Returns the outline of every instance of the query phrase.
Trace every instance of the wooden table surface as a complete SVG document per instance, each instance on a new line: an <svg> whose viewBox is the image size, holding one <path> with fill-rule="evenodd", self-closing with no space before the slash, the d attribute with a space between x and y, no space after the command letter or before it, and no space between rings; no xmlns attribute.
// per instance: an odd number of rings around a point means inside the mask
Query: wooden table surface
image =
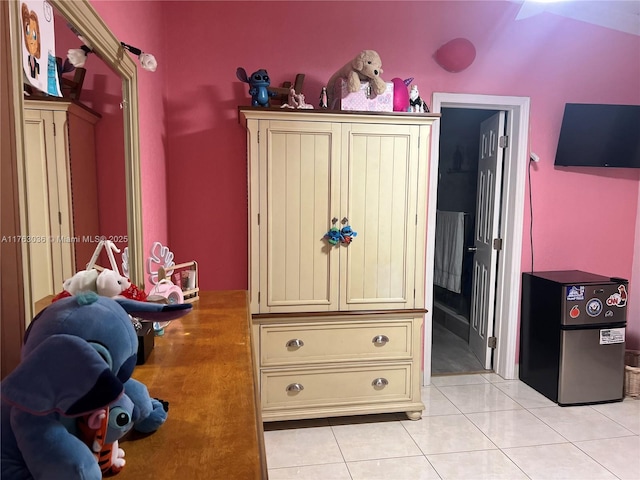
<svg viewBox="0 0 640 480"><path fill-rule="evenodd" d="M169 402L168 420L160 429L146 437L133 432L122 441L121 446L125 451L126 466L115 478L119 480L167 479L178 480L210 479L233 480L267 479L262 423L258 401L250 337L250 318L247 293L243 291L217 291L213 292L201 292L199 301L194 302L194 311L181 319L174 321L166 328L164 336L155 337L155 348L145 364L136 366L133 376L147 386L152 397L160 398Z"/></svg>

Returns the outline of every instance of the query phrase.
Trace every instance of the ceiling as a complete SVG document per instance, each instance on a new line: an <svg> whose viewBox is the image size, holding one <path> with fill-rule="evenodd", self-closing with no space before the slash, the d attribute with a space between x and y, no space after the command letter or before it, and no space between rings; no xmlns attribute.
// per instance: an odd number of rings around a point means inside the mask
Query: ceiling
<svg viewBox="0 0 640 480"><path fill-rule="evenodd" d="M545 12L555 14L616 30L640 36L640 0L567 0L561 1L515 0L522 5L515 20L527 18Z"/></svg>

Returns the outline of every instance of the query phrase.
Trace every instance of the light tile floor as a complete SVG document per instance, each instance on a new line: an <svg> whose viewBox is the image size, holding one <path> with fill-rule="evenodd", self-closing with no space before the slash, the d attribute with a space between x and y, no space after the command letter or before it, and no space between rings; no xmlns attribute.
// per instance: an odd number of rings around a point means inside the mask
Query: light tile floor
<svg viewBox="0 0 640 480"><path fill-rule="evenodd" d="M520 381L506 381L494 373L433 377L431 386L422 388L422 397L426 408L420 421L410 421L402 414L378 415L286 422L265 423L265 440L270 480L296 479L305 480L350 480L497 479L551 479L576 480L609 479L640 480L640 400L626 399L622 402L590 406L560 407Z"/></svg>

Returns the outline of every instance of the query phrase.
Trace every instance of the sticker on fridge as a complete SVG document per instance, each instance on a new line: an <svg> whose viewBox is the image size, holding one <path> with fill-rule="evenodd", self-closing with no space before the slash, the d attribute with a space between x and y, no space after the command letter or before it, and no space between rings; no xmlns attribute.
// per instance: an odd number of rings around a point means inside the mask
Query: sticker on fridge
<svg viewBox="0 0 640 480"><path fill-rule="evenodd" d="M627 294L625 285L618 285L618 293L613 294L607 298L606 302L608 306L622 307L626 306L627 300Z"/></svg>
<svg viewBox="0 0 640 480"><path fill-rule="evenodd" d="M568 301L580 301L584 300L585 286L567 286L566 289L567 290L566 299Z"/></svg>
<svg viewBox="0 0 640 480"><path fill-rule="evenodd" d="M589 316L593 317L597 317L601 313L603 309L603 305L601 301L597 298L593 298L588 301L588 302L586 306L586 311Z"/></svg>
<svg viewBox="0 0 640 480"><path fill-rule="evenodd" d="M625 329L623 326L622 328L600 329L600 344L603 345L625 343Z"/></svg>

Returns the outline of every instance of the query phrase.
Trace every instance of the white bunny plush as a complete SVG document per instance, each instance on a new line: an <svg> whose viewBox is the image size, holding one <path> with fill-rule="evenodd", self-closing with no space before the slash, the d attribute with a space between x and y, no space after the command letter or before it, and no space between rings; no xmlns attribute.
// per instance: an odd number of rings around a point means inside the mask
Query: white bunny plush
<svg viewBox="0 0 640 480"><path fill-rule="evenodd" d="M78 271L75 275L64 281L63 285L63 289L71 295L75 295L80 292L89 291L97 292L96 281L99 275L98 271L92 268L92 269Z"/></svg>
<svg viewBox="0 0 640 480"><path fill-rule="evenodd" d="M117 272L109 269L104 269L98 276L96 282L96 288L99 295L112 298L117 297L131 286L129 279L121 275Z"/></svg>

